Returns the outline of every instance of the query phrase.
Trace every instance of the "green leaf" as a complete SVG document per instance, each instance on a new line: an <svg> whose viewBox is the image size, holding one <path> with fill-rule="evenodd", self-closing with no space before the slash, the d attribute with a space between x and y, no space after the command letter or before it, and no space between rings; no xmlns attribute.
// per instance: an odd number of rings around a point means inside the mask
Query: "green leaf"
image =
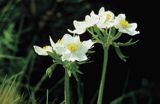
<svg viewBox="0 0 160 104"><path fill-rule="evenodd" d="M136 44L139 40L133 41L132 40L134 39L130 39L128 42L122 43L118 42L117 45L120 46L128 46Z"/></svg>
<svg viewBox="0 0 160 104"><path fill-rule="evenodd" d="M115 47L115 50L119 58L125 62L126 62L126 60L127 56L124 56L119 47Z"/></svg>

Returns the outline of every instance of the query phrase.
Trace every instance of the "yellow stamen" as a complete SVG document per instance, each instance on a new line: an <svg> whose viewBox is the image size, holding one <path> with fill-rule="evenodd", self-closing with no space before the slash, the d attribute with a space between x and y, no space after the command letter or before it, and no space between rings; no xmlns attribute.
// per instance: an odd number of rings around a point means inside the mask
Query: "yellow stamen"
<svg viewBox="0 0 160 104"><path fill-rule="evenodd" d="M128 27L129 24L127 20L120 20L120 25L124 28Z"/></svg>
<svg viewBox="0 0 160 104"><path fill-rule="evenodd" d="M106 21L110 20L111 18L111 14L107 14L106 17Z"/></svg>
<svg viewBox="0 0 160 104"><path fill-rule="evenodd" d="M106 16L105 23L109 21L111 18L112 17L111 14L106 14Z"/></svg>
<svg viewBox="0 0 160 104"><path fill-rule="evenodd" d="M67 46L67 47L69 51L74 52L78 50L78 46L74 43L72 43Z"/></svg>

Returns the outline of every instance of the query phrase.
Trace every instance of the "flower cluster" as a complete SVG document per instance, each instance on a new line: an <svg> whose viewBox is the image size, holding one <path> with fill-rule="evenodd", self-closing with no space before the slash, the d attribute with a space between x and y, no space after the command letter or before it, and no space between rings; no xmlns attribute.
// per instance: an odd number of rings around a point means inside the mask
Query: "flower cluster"
<svg viewBox="0 0 160 104"><path fill-rule="evenodd" d="M47 56L49 52L51 53L56 52L57 55L61 56L61 60L64 61L69 61L73 62L78 61L83 61L87 60L87 58L86 53L87 53L89 49L93 47L94 41L93 43L91 39L90 39L86 41L80 41L80 37L78 36L71 36L70 34L66 34L61 38L63 39L59 39L55 44L53 41L51 38L52 37L49 37L50 43L52 45L44 46L43 48L35 45L34 48L35 52L39 55Z"/></svg>
<svg viewBox="0 0 160 104"><path fill-rule="evenodd" d="M73 24L75 28L76 29L72 30L68 29L69 32L75 34L82 34L89 28L96 25L99 29L105 29L105 28L107 29L113 27L114 27L119 30L118 31L122 33L126 33L132 36L133 36L140 33L139 31L136 31L137 25L136 23L129 23L126 19L126 18L125 14L120 14L117 16L115 16L113 12L109 11L105 11L104 7L101 7L98 14L95 14L93 10L90 14L91 15L86 15L84 21L79 21L75 20L74 19Z"/></svg>
<svg viewBox="0 0 160 104"><path fill-rule="evenodd" d="M140 33L139 31L136 31L137 25L136 23L129 23L126 19L126 18L125 14L119 14L117 17L113 12L109 11L105 11L104 7L103 7L99 10L98 14L95 14L93 10L89 15L86 15L84 21L80 21L74 20L73 23L75 29L73 30L68 29L69 32L74 34L73 36L69 34L66 34L60 39L55 43L52 39L53 38L49 37L50 43L51 44L43 47L35 46L37 45L33 46L36 53L39 55L47 56L48 55L52 57L54 62L46 71L46 74L50 77L54 69L57 64L61 64L65 69L65 77L64 86L65 104L70 104L69 83L69 78L72 74L73 75L79 83L79 78L77 74L82 74L79 70L79 65L85 63L87 63L88 59L86 53L87 55L88 50L92 48L95 42L101 44L103 48L104 60L103 58L104 63L103 64L101 81L99 91L98 97L97 104L102 104L102 101L104 89L106 74L108 58L108 55L109 47L112 46L115 48L115 51L118 56L121 60L126 61L127 57L123 55L120 49L121 46L127 46L135 44L138 40L133 42L131 38L128 42L119 42L119 38L121 37L122 33L125 33L130 35L133 36ZM92 38L92 40L90 39L86 41L80 41L80 37L79 35L85 33L87 31L91 34Z"/></svg>

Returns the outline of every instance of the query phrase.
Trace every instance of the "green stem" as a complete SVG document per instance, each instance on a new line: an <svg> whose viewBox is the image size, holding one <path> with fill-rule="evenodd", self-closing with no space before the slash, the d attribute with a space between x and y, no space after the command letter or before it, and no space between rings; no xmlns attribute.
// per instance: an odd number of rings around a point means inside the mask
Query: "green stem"
<svg viewBox="0 0 160 104"><path fill-rule="evenodd" d="M102 104L103 95L105 83L106 75L107 68L108 58L108 54L109 46L103 48L104 50L103 64L103 66L102 73L100 86L99 91L98 99L97 104Z"/></svg>
<svg viewBox="0 0 160 104"><path fill-rule="evenodd" d="M48 90L47 88L46 95L46 104L48 104Z"/></svg>
<svg viewBox="0 0 160 104"><path fill-rule="evenodd" d="M65 76L64 89L65 100L65 104L70 104L70 94L69 81L69 76L66 68L65 71Z"/></svg>
<svg viewBox="0 0 160 104"><path fill-rule="evenodd" d="M78 99L78 104L83 104L83 84L80 79L79 77L79 80L77 82L77 87Z"/></svg>

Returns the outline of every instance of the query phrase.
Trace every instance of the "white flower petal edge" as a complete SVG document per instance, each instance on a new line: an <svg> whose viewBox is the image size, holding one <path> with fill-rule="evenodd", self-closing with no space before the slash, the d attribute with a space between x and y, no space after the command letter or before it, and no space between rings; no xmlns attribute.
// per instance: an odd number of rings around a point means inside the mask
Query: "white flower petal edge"
<svg viewBox="0 0 160 104"><path fill-rule="evenodd" d="M85 17L86 27L88 28L93 26L97 24L99 20L99 16L94 13L94 11L91 11L90 15L88 15Z"/></svg>
<svg viewBox="0 0 160 104"><path fill-rule="evenodd" d="M55 44L54 42L51 37L52 36L49 36L49 40L52 47L53 49Z"/></svg>
<svg viewBox="0 0 160 104"><path fill-rule="evenodd" d="M128 20L127 22L125 14L119 14L115 19L114 25L115 27L116 28L120 31L118 32L126 33L132 36L133 36L140 33L139 31L136 31L137 25L136 23L128 23Z"/></svg>
<svg viewBox="0 0 160 104"><path fill-rule="evenodd" d="M67 29L68 31L69 32L75 34L82 34L86 31L87 25L86 27L86 22L82 21L77 21L75 20L74 19L73 24L75 28L74 30Z"/></svg>
<svg viewBox="0 0 160 104"><path fill-rule="evenodd" d="M93 40L90 39L86 41L83 41L82 44L83 48L81 48L85 54L86 53L87 53L88 50L94 47L93 44L95 43L91 41Z"/></svg>
<svg viewBox="0 0 160 104"><path fill-rule="evenodd" d="M47 56L49 54L46 52L52 52L52 47L50 46L46 46L42 48L38 46L34 45L36 46L33 46L33 47L35 51L38 55Z"/></svg>
<svg viewBox="0 0 160 104"><path fill-rule="evenodd" d="M105 11L105 8L103 7L102 6L99 10L99 11L98 15L100 16L104 16L103 15Z"/></svg>

